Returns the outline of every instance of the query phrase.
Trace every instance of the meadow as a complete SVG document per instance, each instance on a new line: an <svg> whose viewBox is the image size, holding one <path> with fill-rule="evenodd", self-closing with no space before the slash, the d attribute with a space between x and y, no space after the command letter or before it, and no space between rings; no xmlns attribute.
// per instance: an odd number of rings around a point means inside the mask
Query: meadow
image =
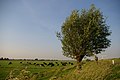
<svg viewBox="0 0 120 80"><path fill-rule="evenodd" d="M82 67L80 71L76 70L76 62L74 61L42 61L36 61L18 60L0 60L0 80L120 80L120 60L119 58L117 59L113 59L115 60L115 64L113 66L111 59L101 60L98 61L98 65L95 61L83 61L82 63Z"/></svg>
<svg viewBox="0 0 120 80"><path fill-rule="evenodd" d="M37 79L41 80L45 80L43 79L47 80L52 77L52 76L57 74L59 71L59 75L61 73L62 75L61 70L61 69L65 69L63 68L68 67L69 69L73 67L75 65L72 65L76 62L72 61L69 61L70 63L74 63L72 64L67 63L68 61L27 61L11 60L12 61L8 60L0 60L0 80L10 79L13 80L11 79L16 79L31 80L29 79L33 80ZM61 62L64 63L66 64L61 64ZM48 64L51 63L53 64ZM66 73L68 73L67 71Z"/></svg>

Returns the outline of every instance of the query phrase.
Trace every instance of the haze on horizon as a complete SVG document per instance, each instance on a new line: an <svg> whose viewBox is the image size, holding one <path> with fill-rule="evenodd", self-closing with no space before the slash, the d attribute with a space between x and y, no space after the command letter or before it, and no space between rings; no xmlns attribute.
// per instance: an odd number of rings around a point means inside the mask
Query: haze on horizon
<svg viewBox="0 0 120 80"><path fill-rule="evenodd" d="M80 10L84 8L89 10L90 5L93 4L103 12L103 15L108 17L107 19L107 23L110 27L111 32L112 30L112 34L109 38L111 39L111 47L107 48L105 52L102 52L102 55L106 58L112 58L116 57L120 58L120 30L120 8L119 10L120 1L118 0L95 0L47 0L0 0L0 57L19 58L30 58L35 59L33 58L54 59L69 59L65 57L62 54L61 44L59 40L57 39L56 34L57 31L60 31L60 29L67 16L69 16L72 10L76 9Z"/></svg>

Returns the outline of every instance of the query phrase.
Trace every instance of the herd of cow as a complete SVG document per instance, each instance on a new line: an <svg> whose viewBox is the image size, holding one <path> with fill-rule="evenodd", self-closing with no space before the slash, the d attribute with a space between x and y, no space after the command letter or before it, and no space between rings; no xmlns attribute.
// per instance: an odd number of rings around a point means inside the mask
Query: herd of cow
<svg viewBox="0 0 120 80"><path fill-rule="evenodd" d="M56 62L52 63L54 62L47 62L49 63L44 62L40 64L39 63L35 63L27 62L27 64L38 66L42 66L43 67L48 66L52 67L56 65L57 66L61 65L64 66L69 65L67 64L72 65L74 64L71 62L58 62L60 63ZM8 65L12 64L12 62L9 62ZM22 63L25 64L23 62L20 62L21 65Z"/></svg>

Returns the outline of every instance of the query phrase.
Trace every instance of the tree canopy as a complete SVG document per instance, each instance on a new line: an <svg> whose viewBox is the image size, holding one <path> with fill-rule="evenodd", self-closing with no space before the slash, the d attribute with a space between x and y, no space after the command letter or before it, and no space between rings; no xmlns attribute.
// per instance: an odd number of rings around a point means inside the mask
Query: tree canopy
<svg viewBox="0 0 120 80"><path fill-rule="evenodd" d="M105 50L106 48L110 46L110 39L108 39L108 37L111 33L109 29L109 27L106 23L106 19L103 15L103 13L92 4L90 8L91 9L85 10L87 9L82 9L80 13L79 10L73 10L70 16L68 16L61 27L61 32L57 32L57 36L61 42L62 44L63 55L70 57L77 60L79 62L81 62L84 56L90 56L94 54L98 54Z"/></svg>

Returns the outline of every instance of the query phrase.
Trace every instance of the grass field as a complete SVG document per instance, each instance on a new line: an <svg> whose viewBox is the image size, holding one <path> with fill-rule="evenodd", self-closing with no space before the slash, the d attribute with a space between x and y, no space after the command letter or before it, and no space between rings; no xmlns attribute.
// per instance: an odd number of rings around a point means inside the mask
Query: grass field
<svg viewBox="0 0 120 80"><path fill-rule="evenodd" d="M76 70L76 63L75 61L23 61L11 60L13 61L7 60L0 60L0 80L120 80L120 59L113 59L115 60L115 64L113 65L111 60L110 59L108 60L100 60L98 63L98 64L94 61L88 61L90 62L83 61L82 69L80 71ZM45 64L53 63L54 65L55 66L48 65L50 66L45 65ZM67 64L63 66L61 63L62 62L64 63L67 62ZM68 64L70 63L69 62L74 64L72 65L73 64ZM43 64L44 64L44 65L40 65Z"/></svg>

